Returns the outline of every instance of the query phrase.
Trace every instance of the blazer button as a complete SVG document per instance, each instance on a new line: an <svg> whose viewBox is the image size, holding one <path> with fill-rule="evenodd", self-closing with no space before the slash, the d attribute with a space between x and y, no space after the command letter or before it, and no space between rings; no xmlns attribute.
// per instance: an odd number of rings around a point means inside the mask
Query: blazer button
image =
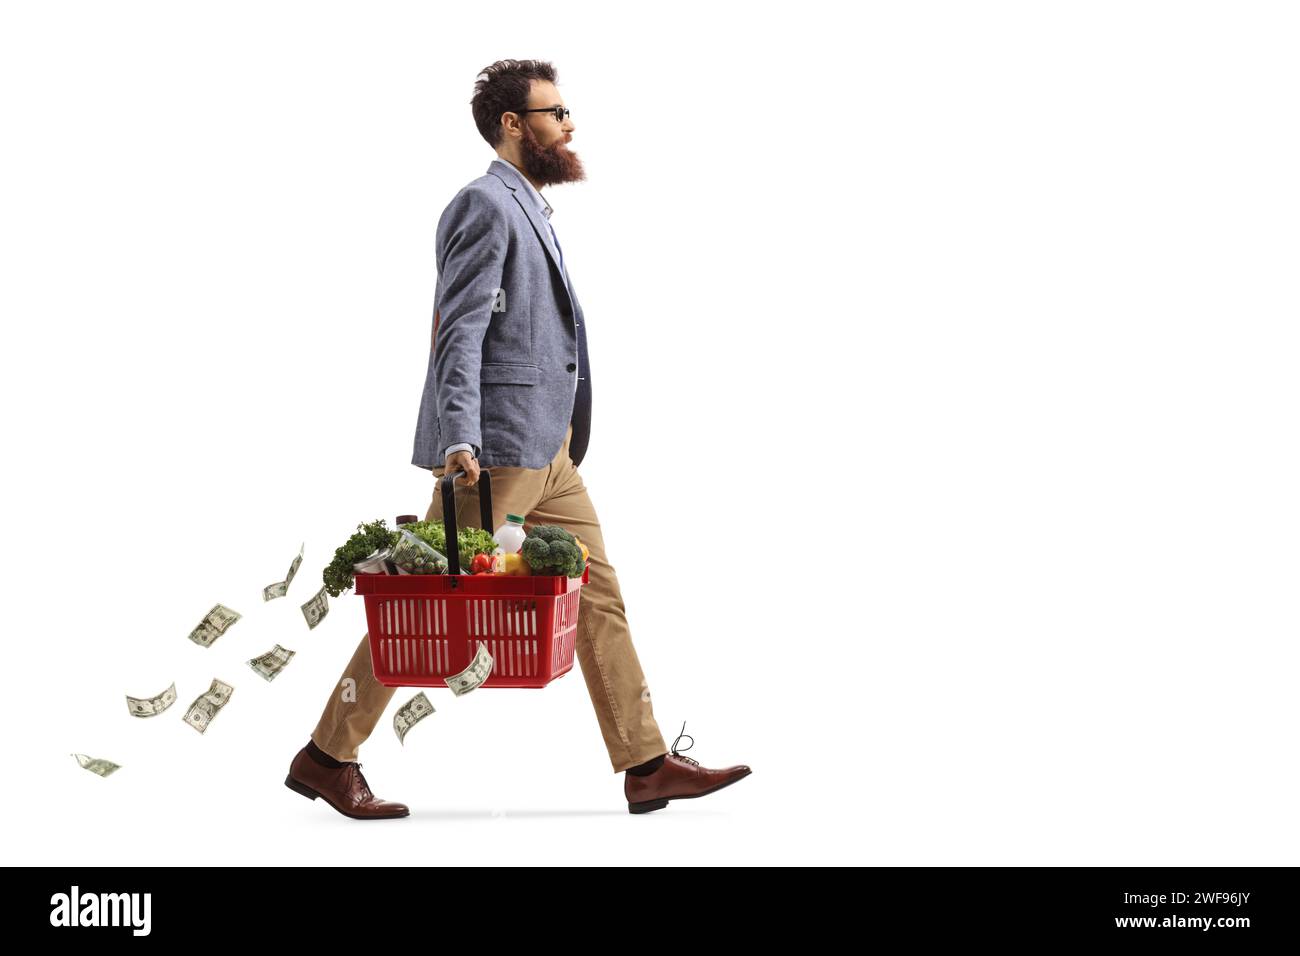
<svg viewBox="0 0 1300 956"><path fill-rule="evenodd" d="M572 372L576 371L576 364L570 362L566 367L568 372Z"/></svg>

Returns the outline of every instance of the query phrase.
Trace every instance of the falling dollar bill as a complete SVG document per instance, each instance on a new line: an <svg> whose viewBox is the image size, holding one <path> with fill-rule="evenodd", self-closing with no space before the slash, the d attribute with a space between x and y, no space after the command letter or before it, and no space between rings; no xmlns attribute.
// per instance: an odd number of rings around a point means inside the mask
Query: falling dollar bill
<svg viewBox="0 0 1300 956"><path fill-rule="evenodd" d="M142 699L126 696L129 711L132 716L144 718L158 715L170 707L178 699L174 681L170 687L159 694L151 698Z"/></svg>
<svg viewBox="0 0 1300 956"><path fill-rule="evenodd" d="M269 682L273 679L284 669L294 656L296 652L284 648L277 644L272 650L247 662L253 670Z"/></svg>
<svg viewBox="0 0 1300 956"><path fill-rule="evenodd" d="M234 623L240 619L242 615L218 603L211 609L200 623L188 636L191 641L203 647L208 647Z"/></svg>
<svg viewBox="0 0 1300 956"><path fill-rule="evenodd" d="M303 613L310 629L314 629L328 613L329 609L326 587L322 587L320 591L300 607Z"/></svg>
<svg viewBox="0 0 1300 956"><path fill-rule="evenodd" d="M444 680L457 697L462 696L479 687L488 677L492 670L494 662L484 643L479 640L477 652L473 660L465 670Z"/></svg>
<svg viewBox="0 0 1300 956"><path fill-rule="evenodd" d="M421 720L434 712L434 708L422 690L404 704L397 712L394 717L394 729L402 744L408 731Z"/></svg>
<svg viewBox="0 0 1300 956"><path fill-rule="evenodd" d="M205 733L210 723L228 702L233 692L232 686L214 678L209 688L192 703L183 718L185 722L201 733Z"/></svg>
<svg viewBox="0 0 1300 956"><path fill-rule="evenodd" d="M101 777L106 777L121 767L110 761L99 758L92 758L83 754L72 754L81 767Z"/></svg>
<svg viewBox="0 0 1300 956"><path fill-rule="evenodd" d="M294 558L284 581L271 584L264 588L263 593L264 601L269 601L276 598L284 597L302 562L305 542L300 547L298 555Z"/></svg>

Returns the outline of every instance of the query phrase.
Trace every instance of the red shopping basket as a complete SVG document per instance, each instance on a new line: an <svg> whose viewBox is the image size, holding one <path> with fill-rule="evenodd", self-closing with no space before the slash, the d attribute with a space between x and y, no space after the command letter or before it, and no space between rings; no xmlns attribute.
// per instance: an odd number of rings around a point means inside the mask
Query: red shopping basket
<svg viewBox="0 0 1300 956"><path fill-rule="evenodd" d="M541 688L573 668L581 586L590 580L587 568L580 577L539 576L461 575L457 547L448 546L448 573L444 575L388 575L359 572L355 574L355 593L364 597L374 677L385 686L446 687L445 679L466 669L476 654L478 642L483 642L494 660L492 671L481 687ZM465 472L455 471L440 478L447 542L456 542L454 480ZM479 478L482 528L492 530L490 474L484 469Z"/></svg>

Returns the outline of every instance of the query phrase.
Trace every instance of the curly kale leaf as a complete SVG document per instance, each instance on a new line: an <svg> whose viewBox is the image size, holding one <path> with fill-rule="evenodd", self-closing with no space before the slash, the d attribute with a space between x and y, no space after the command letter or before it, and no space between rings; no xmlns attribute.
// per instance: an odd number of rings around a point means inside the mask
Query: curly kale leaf
<svg viewBox="0 0 1300 956"><path fill-rule="evenodd" d="M395 544L396 532L388 529L384 520L380 519L370 523L357 525L358 529L345 544L337 549L333 561L323 570L323 581L330 595L336 597L354 585L353 565L379 550L387 548Z"/></svg>

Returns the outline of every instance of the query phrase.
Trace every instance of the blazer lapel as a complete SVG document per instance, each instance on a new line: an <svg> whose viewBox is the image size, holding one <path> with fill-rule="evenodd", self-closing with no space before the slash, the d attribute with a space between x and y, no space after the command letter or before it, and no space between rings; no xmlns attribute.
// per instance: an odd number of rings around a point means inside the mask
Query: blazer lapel
<svg viewBox="0 0 1300 956"><path fill-rule="evenodd" d="M569 288L557 254L550 239L550 229L541 212L537 210L528 193L528 187L518 170L506 163L494 161L489 167L488 172L497 176L511 189L515 199L527 216L550 260L570 302L574 316L578 313L576 299Z"/></svg>

